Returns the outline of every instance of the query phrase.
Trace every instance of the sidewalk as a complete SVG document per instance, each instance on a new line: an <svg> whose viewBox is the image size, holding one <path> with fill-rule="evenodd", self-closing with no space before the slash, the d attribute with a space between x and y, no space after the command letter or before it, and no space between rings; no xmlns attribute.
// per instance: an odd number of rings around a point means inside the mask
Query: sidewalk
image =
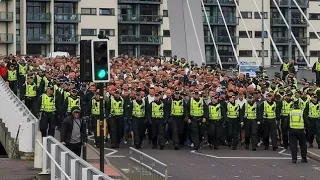
<svg viewBox="0 0 320 180"><path fill-rule="evenodd" d="M318 161L320 161L320 149L318 149L318 145L315 141L313 145L315 147L311 148L308 148L308 152L307 153L308 157Z"/></svg>
<svg viewBox="0 0 320 180"><path fill-rule="evenodd" d="M28 179L33 180L37 179L38 174L40 171L33 168L33 161L26 161L17 159L1 158L0 159L0 180L24 180Z"/></svg>

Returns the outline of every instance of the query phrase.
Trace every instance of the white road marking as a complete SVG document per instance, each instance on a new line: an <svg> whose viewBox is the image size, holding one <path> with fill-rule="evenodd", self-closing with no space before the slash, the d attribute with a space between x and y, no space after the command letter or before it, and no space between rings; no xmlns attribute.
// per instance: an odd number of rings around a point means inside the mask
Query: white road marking
<svg viewBox="0 0 320 180"><path fill-rule="evenodd" d="M189 164L193 166L195 164Z"/></svg>
<svg viewBox="0 0 320 180"><path fill-rule="evenodd" d="M320 171L320 167L313 167L314 170Z"/></svg>
<svg viewBox="0 0 320 180"><path fill-rule="evenodd" d="M233 168L235 165L232 165Z"/></svg>
<svg viewBox="0 0 320 180"><path fill-rule="evenodd" d="M289 160L292 158L290 157L222 157L206 154L201 153L197 152L194 150L192 151L191 152L191 153L203 156L219 159L239 159L256 160Z"/></svg>
<svg viewBox="0 0 320 180"><path fill-rule="evenodd" d="M235 178L239 178L239 176L234 176Z"/></svg>
<svg viewBox="0 0 320 180"><path fill-rule="evenodd" d="M284 176L278 176L278 178L282 178Z"/></svg>
<svg viewBox="0 0 320 180"><path fill-rule="evenodd" d="M256 167L256 165L251 165L254 167Z"/></svg>
<svg viewBox="0 0 320 180"><path fill-rule="evenodd" d="M304 176L300 176L300 178L304 178Z"/></svg>
<svg viewBox="0 0 320 180"><path fill-rule="evenodd" d="M172 178L174 176L168 176L168 178Z"/></svg>
<svg viewBox="0 0 320 180"><path fill-rule="evenodd" d="M112 155L116 153L119 151L112 149L108 148L104 148L105 150L112 151L110 153L106 154L105 153L105 157L112 158L123 158L127 156L118 156L114 155L114 156ZM92 136L88 136L88 139L94 141L94 135L90 135Z"/></svg>
<svg viewBox="0 0 320 180"><path fill-rule="evenodd" d="M278 165L273 165L271 166L276 167Z"/></svg>
<svg viewBox="0 0 320 180"><path fill-rule="evenodd" d="M131 172L129 171L131 170L122 168L121 170L125 173L127 174Z"/></svg>
<svg viewBox="0 0 320 180"><path fill-rule="evenodd" d="M260 178L260 176L252 176L255 178Z"/></svg>

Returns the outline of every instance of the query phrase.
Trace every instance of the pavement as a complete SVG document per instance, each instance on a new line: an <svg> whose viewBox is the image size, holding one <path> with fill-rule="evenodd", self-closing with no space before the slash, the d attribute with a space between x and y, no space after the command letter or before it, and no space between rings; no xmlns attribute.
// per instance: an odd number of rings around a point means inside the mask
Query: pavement
<svg viewBox="0 0 320 180"><path fill-rule="evenodd" d="M141 151L154 158L168 165L168 180L207 180L211 179L228 180L232 179L251 180L267 180L272 179L293 180L305 179L312 180L318 180L320 175L320 162L310 157L309 159L309 163L301 163L299 159L298 164L292 164L291 159L290 150L287 150L280 148L276 151L262 149L258 148L257 151L245 150L244 147L240 147L236 150L232 150L225 146L221 146L219 150L214 150L204 147L198 152L193 151L190 147L183 148L177 151L170 145L166 146L164 150L154 149L145 141L144 142ZM131 141L126 144L122 144L119 149L115 149L105 148L105 156L108 160L118 171L129 179L137 179L137 172L132 171L132 169L138 172L140 167L130 161L129 156L129 148L131 145ZM313 153L317 153L320 161L320 150L314 148L309 150L308 154ZM150 176L150 172L145 173L143 170L145 176ZM94 144L91 139L88 144ZM106 143L105 147L110 147L110 145Z"/></svg>
<svg viewBox="0 0 320 180"><path fill-rule="evenodd" d="M0 159L0 180L32 180L37 179L38 174L40 171L33 168L34 163L32 162L34 161L26 161L17 159L1 158Z"/></svg>

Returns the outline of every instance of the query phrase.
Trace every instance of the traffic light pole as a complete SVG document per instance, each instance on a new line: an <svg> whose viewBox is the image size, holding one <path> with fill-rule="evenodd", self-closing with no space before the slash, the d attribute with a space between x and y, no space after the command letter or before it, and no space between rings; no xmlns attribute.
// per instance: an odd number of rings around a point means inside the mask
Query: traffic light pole
<svg viewBox="0 0 320 180"><path fill-rule="evenodd" d="M103 83L99 83L100 88L99 86L100 103L100 119L99 123L100 129L99 127L100 133L100 171L104 173L104 125L104 102L103 104L104 96L104 85Z"/></svg>

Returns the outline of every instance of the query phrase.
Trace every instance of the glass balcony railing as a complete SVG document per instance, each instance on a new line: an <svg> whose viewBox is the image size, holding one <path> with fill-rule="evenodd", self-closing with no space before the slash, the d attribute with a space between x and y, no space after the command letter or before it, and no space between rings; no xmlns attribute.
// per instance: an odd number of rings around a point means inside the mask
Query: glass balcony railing
<svg viewBox="0 0 320 180"><path fill-rule="evenodd" d="M162 44L163 40L163 37L161 36L157 36L139 35L123 35L119 37L119 42L123 44L155 44Z"/></svg>
<svg viewBox="0 0 320 180"><path fill-rule="evenodd" d="M0 44L4 44L2 43L6 44L9 43L13 43L13 34L4 33L0 33Z"/></svg>
<svg viewBox="0 0 320 180"><path fill-rule="evenodd" d="M162 0L118 0L118 3L137 3L144 4L142 3L149 4L161 4L162 2Z"/></svg>
<svg viewBox="0 0 320 180"><path fill-rule="evenodd" d="M224 25L224 22L222 17L216 16L209 16L208 19L210 24L215 25ZM237 17L225 17L226 24L229 25L238 25L239 23L239 18ZM203 23L206 24L207 24L207 21L205 16L203 16Z"/></svg>
<svg viewBox="0 0 320 180"><path fill-rule="evenodd" d="M81 21L81 17L80 14L70 14L68 13L64 14L66 13L61 14L57 13L59 14L55 14L54 17L55 22L62 22L77 23Z"/></svg>
<svg viewBox="0 0 320 180"><path fill-rule="evenodd" d="M214 36L214 41L215 39L216 44L231 44L230 41L229 37L227 36ZM205 39L205 43L208 44L213 44L212 37L210 36L206 36L204 37ZM231 36L231 37L233 44L239 44L239 37L237 36Z"/></svg>
<svg viewBox="0 0 320 180"><path fill-rule="evenodd" d="M29 22L40 22L38 21L45 22L50 22L51 20L51 14L49 13L27 13L26 20Z"/></svg>
<svg viewBox="0 0 320 180"><path fill-rule="evenodd" d="M293 26L297 26L299 25L304 26L308 26L308 24L306 20L305 21L303 17L299 18L293 18L291 19L291 23ZM284 25L285 27L285 21L281 18L272 18L271 21L271 25ZM287 23L289 23L288 20L287 21L286 19Z"/></svg>
<svg viewBox="0 0 320 180"><path fill-rule="evenodd" d="M159 15L118 15L118 22L121 23L121 22L124 23L154 23L161 24L163 19L163 16Z"/></svg>
<svg viewBox="0 0 320 180"><path fill-rule="evenodd" d="M27 34L27 42L30 43L51 43L51 35L49 34Z"/></svg>
<svg viewBox="0 0 320 180"><path fill-rule="evenodd" d="M62 34L58 34L60 35L56 35L55 38L55 43L60 44L76 44L80 42L80 36L78 35Z"/></svg>
<svg viewBox="0 0 320 180"><path fill-rule="evenodd" d="M307 8L309 5L309 0L296 0L296 1L301 8ZM289 6L289 0L282 0L278 1L278 0L276 1L278 6ZM292 7L296 7L296 6L293 0L291 0L291 5ZM269 2L272 4L270 5L274 7L275 5L273 1Z"/></svg>
<svg viewBox="0 0 320 180"><path fill-rule="evenodd" d="M8 22L13 21L13 12L0 12L0 23L1 21L4 22Z"/></svg>
<svg viewBox="0 0 320 180"><path fill-rule="evenodd" d="M274 37L272 38L276 44L280 44L289 45L289 38L287 37ZM308 45L310 43L310 39L307 37L296 37L296 39L300 45ZM293 43L295 43L293 38L291 39Z"/></svg>
<svg viewBox="0 0 320 180"><path fill-rule="evenodd" d="M220 5L234 5L234 6L236 5L234 1L235 0L219 0ZM203 0L204 4L207 5L218 5L217 0ZM237 1L237 2L239 6L239 1Z"/></svg>

